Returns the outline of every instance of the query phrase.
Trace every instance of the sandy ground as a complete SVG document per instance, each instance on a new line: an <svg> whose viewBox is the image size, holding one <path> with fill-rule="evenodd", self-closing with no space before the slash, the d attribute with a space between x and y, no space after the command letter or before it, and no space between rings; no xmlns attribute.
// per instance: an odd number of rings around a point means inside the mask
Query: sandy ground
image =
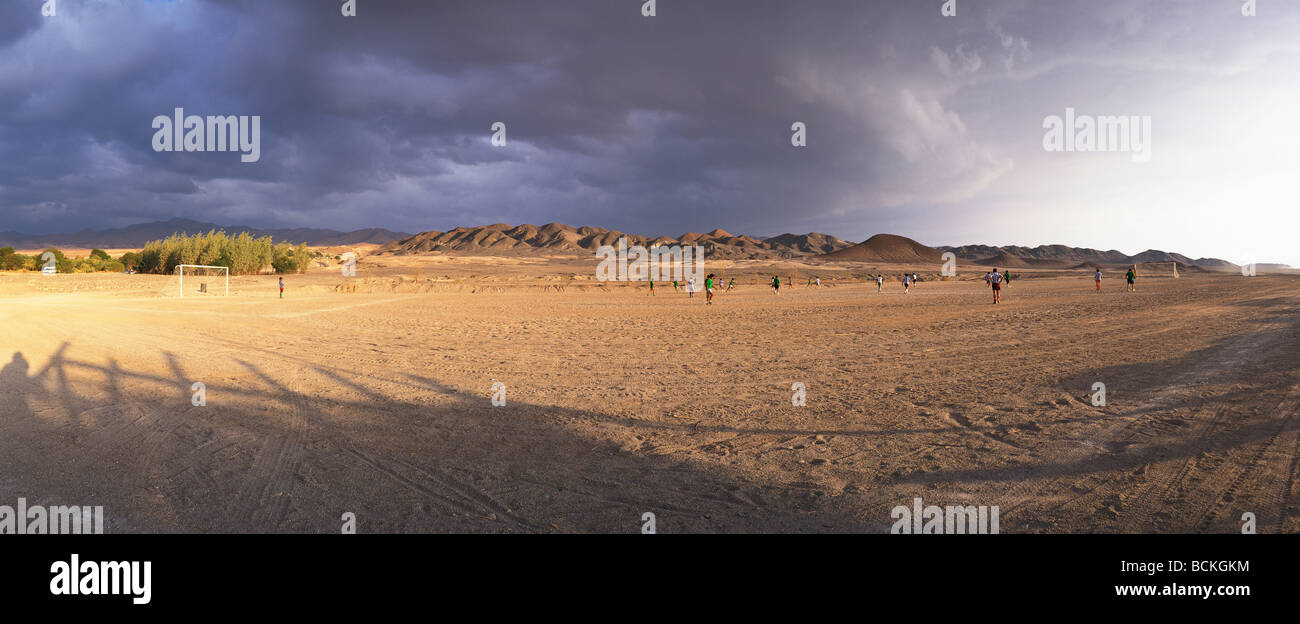
<svg viewBox="0 0 1300 624"><path fill-rule="evenodd" d="M591 263L518 258L384 259L347 281L332 272L290 277L287 299L278 299L273 276L234 278L231 297L176 296L173 277L0 273L0 504L104 505L108 532L338 532L343 512L354 512L362 532L636 532L651 511L661 532L884 532L892 525L890 510L921 496L928 505L999 505L1002 532L1237 532L1244 512L1257 514L1259 532L1299 532L1300 277L1208 276L1143 279L1131 294L1112 276L1098 295L1087 275L1016 280L995 307L982 281L922 282L911 291L827 278L824 288L784 288L780 296L743 278L712 307L662 286L654 299L643 288L599 287L589 281ZM791 406L792 384L805 383L807 406ZM1107 385L1107 405L1090 403L1094 382ZM193 383L206 384L206 406L191 405ZM506 386L506 406L491 405L493 383Z"/></svg>

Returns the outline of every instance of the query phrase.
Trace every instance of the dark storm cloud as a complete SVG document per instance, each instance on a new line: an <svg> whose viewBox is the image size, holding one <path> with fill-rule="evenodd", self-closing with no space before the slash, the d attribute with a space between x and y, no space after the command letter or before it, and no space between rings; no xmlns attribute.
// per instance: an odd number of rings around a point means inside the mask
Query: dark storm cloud
<svg viewBox="0 0 1300 624"><path fill-rule="evenodd" d="M385 227L416 230L500 221L593 224L658 235L719 226L756 234L819 229L853 237L887 229L920 235L915 216L943 217L976 209L991 186L1007 179L1036 149L1043 111L1061 111L1046 93L1094 91L1099 80L1078 65L1119 67L1120 84L1140 78L1155 50L1172 67L1203 65L1206 48L1224 55L1200 70L1229 73L1257 62L1257 48L1186 39L1187 24L1203 18L1190 3L959 1L961 19L940 17L939 2L658 0L658 17L642 17L641 0L437 1L357 0L358 17L340 16L341 1L63 0L55 18L40 18L39 3L5 3L0 52L0 229L51 230L112 225L177 216L264 226ZM244 165L234 153L154 153L152 118L180 107L196 115L261 115L261 160ZM790 146L791 123L807 123L809 147ZM490 126L507 123L509 147L489 146Z"/></svg>
<svg viewBox="0 0 1300 624"><path fill-rule="evenodd" d="M846 174L859 184L886 170L864 154L877 141L835 110L800 93L798 66L837 49L869 70L880 52L870 36L900 19L867 2L828 3L829 11L801 10L779 2L666 3L656 19L640 16L640 2L397 2L360 0L358 18L343 18L331 2L63 2L58 17L41 20L22 10L27 35L9 40L4 65L3 201L9 208L2 226L45 228L92 226L177 215L270 224L335 223L341 227L377 224L413 229L492 220L524 221L569 220L656 231L789 219L791 210L813 218ZM248 166L229 154L152 152L150 119L180 106L189 114L253 114L262 116L262 159ZM813 147L800 154L789 147L790 123L809 123ZM486 143L494 121L506 122L510 146L495 150Z"/></svg>

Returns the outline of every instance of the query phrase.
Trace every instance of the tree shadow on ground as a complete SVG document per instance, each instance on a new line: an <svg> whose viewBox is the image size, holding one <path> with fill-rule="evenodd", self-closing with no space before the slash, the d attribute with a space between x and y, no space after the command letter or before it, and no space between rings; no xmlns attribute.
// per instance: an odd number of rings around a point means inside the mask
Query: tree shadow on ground
<svg viewBox="0 0 1300 624"><path fill-rule="evenodd" d="M179 357L164 353L171 376L123 369L114 360L105 365L68 358L66 343L36 373L20 352L1 370L0 471L11 476L0 494L65 504L105 505L109 531L196 532L337 532L345 512L356 514L360 530L374 532L638 532L646 512L653 513L660 532L744 531L749 532L878 531L888 528L888 510L863 510L851 496L829 496L821 486L781 476L744 474L719 465L643 451L633 431L612 435L583 423L617 423L606 414L509 400L504 407L493 407L487 394L470 394L426 376L388 380L383 388L335 367L306 367L278 377L247 360L237 360L245 373L237 382L215 381L206 385L206 406L191 405L190 380Z"/></svg>

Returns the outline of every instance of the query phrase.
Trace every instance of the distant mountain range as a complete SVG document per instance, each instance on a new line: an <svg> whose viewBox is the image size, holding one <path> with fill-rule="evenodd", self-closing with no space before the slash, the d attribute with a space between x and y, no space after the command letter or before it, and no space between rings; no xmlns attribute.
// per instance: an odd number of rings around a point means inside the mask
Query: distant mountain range
<svg viewBox="0 0 1300 624"><path fill-rule="evenodd" d="M1216 258L1192 259L1180 254L1151 250L1130 256L1116 250L1104 251L1060 245L1044 245L1036 247L971 245L933 248L906 237L881 233L857 245L823 233L785 234L761 239L717 229L706 233L688 232L675 238L664 236L652 238L591 226L576 227L555 223L539 226L528 224L514 226L499 224L457 228L447 231L428 231L386 244L375 252L380 254L413 255L435 252L473 255L547 253L554 252L593 252L602 245L616 245L619 238L626 237L628 245L642 246L684 244L703 245L708 257L730 259L818 258L833 262L940 263L943 252L951 251L963 262L1010 268L1083 268L1089 266L1162 263L1177 263L1185 267L1198 267L1209 270L1237 271L1238 265Z"/></svg>
<svg viewBox="0 0 1300 624"><path fill-rule="evenodd" d="M930 247L900 235L878 234L858 245L823 233L785 234L764 238L733 234L719 228L706 233L688 232L675 238L664 236L652 238L591 226L576 227L557 223L512 226L502 223L412 234L375 228L346 232L319 228L261 229L244 226L226 226L178 218L167 221L144 223L117 229L46 235L0 232L0 248L37 249L48 247L121 249L142 247L147 241L165 238L174 233L201 233L213 230L273 237L278 242L305 243L313 246L378 245L377 254L414 255L435 252L475 255L551 253L591 253L603 245L616 245L619 238L627 237L627 244L644 246L682 244L703 246L708 257L726 259L819 258L829 262L940 263L942 254L949 251L965 263L1010 268L1050 268L1073 269L1091 266L1160 263L1170 263L1219 271L1238 271L1240 266L1217 258L1192 259L1179 253L1149 250L1131 256L1118 251L1043 244L1037 247L972 245ZM1258 271L1288 270L1288 265L1259 264Z"/></svg>
<svg viewBox="0 0 1300 624"><path fill-rule="evenodd" d="M374 228L345 232L327 229L307 228L281 229L261 229L244 226L224 226L187 219L176 218L167 221L143 223L120 228L97 231L86 229L76 233L36 235L10 231L0 233L0 247L13 247L17 249L66 248L95 248L112 249L139 248L149 241L165 238L174 233L194 234L223 229L228 234L249 233L256 236L270 236L277 242L305 243L314 246L351 245L365 243L384 244L410 236L406 233Z"/></svg>
<svg viewBox="0 0 1300 624"><path fill-rule="evenodd" d="M1153 250L1149 250L1133 255L1128 255L1116 250L1103 251L1090 248L1080 248L1061 245L1042 245L1032 248L1020 246L1003 246L999 247L973 244L960 246L943 246L935 248L942 252L951 251L959 259L978 264L1001 265L1008 267L1073 268L1089 266L1154 263L1177 263L1183 266L1225 271L1236 271L1240 269L1239 265L1217 258L1206 258L1192 259L1182 254ZM1276 269L1287 269L1287 265L1269 265Z"/></svg>
<svg viewBox="0 0 1300 624"><path fill-rule="evenodd" d="M459 227L445 232L428 231L389 243L376 251L380 254L408 255L435 252L453 252L463 254L485 254L553 252L592 252L604 245L617 245L618 239L626 237L628 246L674 245L698 245L704 248L707 257L740 259L745 258L776 258L819 255L850 247L850 243L829 235L814 233L800 235L784 234L762 240L746 235L735 235L720 229L705 233L687 232L676 238L664 236L652 238L591 226L577 227L554 223L539 226L528 224L513 226L502 223L485 226Z"/></svg>

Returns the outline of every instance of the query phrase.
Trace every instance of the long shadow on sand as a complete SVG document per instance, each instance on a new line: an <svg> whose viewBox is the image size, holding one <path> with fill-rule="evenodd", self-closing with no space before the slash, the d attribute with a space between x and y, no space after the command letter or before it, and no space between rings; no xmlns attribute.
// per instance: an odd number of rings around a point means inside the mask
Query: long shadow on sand
<svg viewBox="0 0 1300 624"><path fill-rule="evenodd" d="M852 496L827 497L822 487L788 478L769 480L640 450L635 440L581 424L611 422L602 413L509 401L505 407L492 407L487 394L469 394L430 378L411 376L376 384L333 367L311 366L279 379L245 358L240 382L208 384L205 407L191 405L190 380L180 359L165 353L172 377L70 359L66 343L36 373L20 352L0 372L0 433L0 472L10 477L0 484L0 495L73 504L105 505L110 531L291 532L337 532L344 512L355 513L362 532L639 532L646 512L654 513L660 532L747 531L881 531L888 526L887 509L868 515ZM335 386L336 390L316 396L297 388Z"/></svg>

